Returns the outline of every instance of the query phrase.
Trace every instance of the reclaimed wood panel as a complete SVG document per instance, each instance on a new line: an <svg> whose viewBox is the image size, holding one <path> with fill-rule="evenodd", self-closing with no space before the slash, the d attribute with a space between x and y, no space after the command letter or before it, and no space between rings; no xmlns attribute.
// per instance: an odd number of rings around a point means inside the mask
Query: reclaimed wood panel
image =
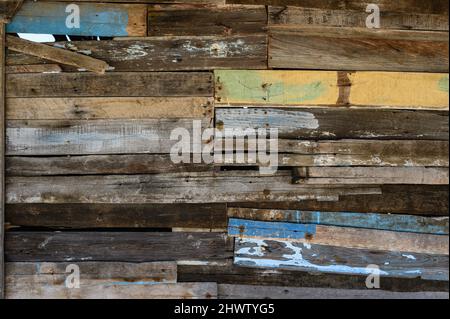
<svg viewBox="0 0 450 319"><path fill-rule="evenodd" d="M74 97L72 98L9 98L7 101L7 116L8 120L56 120L109 119L138 119L161 118L171 119L172 118L213 118L213 102L212 98L200 97L83 97Z"/></svg>
<svg viewBox="0 0 450 319"><path fill-rule="evenodd" d="M212 229L227 228L226 204L215 204L203 203L199 204L19 204L7 205L6 218L7 224L12 226L57 228L72 229L125 228L171 228L178 227L189 228L200 227L206 229Z"/></svg>
<svg viewBox="0 0 450 319"><path fill-rule="evenodd" d="M237 104L274 105L304 105L319 106L340 105L363 106L378 106L398 108L417 108L448 109L448 74L436 73L353 72L274 70L259 71L255 70L216 70L215 74L216 80L216 103L227 105Z"/></svg>
<svg viewBox="0 0 450 319"><path fill-rule="evenodd" d="M222 233L196 233L144 232L8 232L5 252L7 261L14 262L62 262L103 261L142 262L190 260L212 261L232 257L232 242Z"/></svg>
<svg viewBox="0 0 450 319"><path fill-rule="evenodd" d="M423 233L444 235L449 233L449 217L430 217L407 215L400 215L347 212L333 212L311 211L289 210L269 210L242 208L235 208L229 207L227 213L229 217L235 218L266 221L271 221L334 226L385 230L401 232Z"/></svg>
<svg viewBox="0 0 450 319"><path fill-rule="evenodd" d="M246 238L282 240L303 243L308 246L313 244L322 245L383 251L416 253L448 255L449 251L449 237L444 235L424 234L381 230L331 226L325 225L277 222L267 222L250 220L234 219L229 219L228 235L242 239Z"/></svg>
<svg viewBox="0 0 450 319"><path fill-rule="evenodd" d="M363 10L350 10L346 9L342 10L338 8L329 9L289 6L268 6L269 25L306 25L321 26L344 27L366 27L366 21L369 14ZM413 30L436 31L449 31L448 20L448 15L444 13L415 13L383 10L381 15L382 23L380 23L380 28L385 29Z"/></svg>
<svg viewBox="0 0 450 319"><path fill-rule="evenodd" d="M148 6L148 35L153 36L187 36L214 35L229 36L239 34L265 34L267 23L267 12L265 6L218 5L219 6L207 5L177 4L167 5L156 4Z"/></svg>
<svg viewBox="0 0 450 319"><path fill-rule="evenodd" d="M5 26L0 19L0 299L4 299L4 232L5 198L5 139L5 127L6 129L5 117L6 113L5 108L5 47ZM3 2L2 6L6 4Z"/></svg>
<svg viewBox="0 0 450 319"><path fill-rule="evenodd" d="M121 203L215 203L254 201L297 201L309 199L314 199L330 201L337 201L341 195L360 194L381 194L379 186L339 185L296 185L291 183L291 174L287 172L281 172L268 176L261 175L257 172L238 172L201 172L146 175L71 176L33 177L10 177L7 181L7 203Z"/></svg>
<svg viewBox="0 0 450 319"><path fill-rule="evenodd" d="M121 36L145 36L147 28L147 7L142 4L114 4L74 2L79 8L79 26L72 25L71 15L74 11L70 7L67 9L68 3L52 2L42 2L26 1L7 27L7 33L35 33L65 35L90 36L102 36L106 37Z"/></svg>
<svg viewBox="0 0 450 319"><path fill-rule="evenodd" d="M113 72L102 75L87 73L32 74L10 74L7 76L6 91L7 97L87 97L164 97L176 96L180 97L193 96L201 97L206 96L213 96L213 78L210 73L202 72L179 73L167 72L138 72ZM132 85L124 85L124 83L132 83Z"/></svg>
<svg viewBox="0 0 450 319"><path fill-rule="evenodd" d="M297 27L291 26L270 27L269 67L276 69L319 69L323 70L388 71L421 72L448 72L449 56L448 32L408 31L399 31L391 30L376 31L366 28L354 28L301 26Z"/></svg>
<svg viewBox="0 0 450 319"><path fill-rule="evenodd" d="M311 245L303 243L295 243L290 241L251 239L236 239L234 263L239 266L272 268L277 269L293 269L301 271L369 275L374 271L366 265L378 265L380 276L409 277L418 277L427 279L448 281L448 256L423 254L407 254L400 252L387 252L319 245Z"/></svg>
<svg viewBox="0 0 450 319"><path fill-rule="evenodd" d="M28 65L7 65L6 68L6 73L10 74L19 73L58 73L62 72L62 68L57 64L32 64Z"/></svg>
<svg viewBox="0 0 450 319"><path fill-rule="evenodd" d="M279 108L259 108L216 108L216 127L223 130L225 135L236 135L235 129L278 129L278 138L295 139L323 139L327 140L350 139L391 139L404 140L448 140L448 112L430 111L394 110L382 109L376 110L336 108L280 109Z"/></svg>

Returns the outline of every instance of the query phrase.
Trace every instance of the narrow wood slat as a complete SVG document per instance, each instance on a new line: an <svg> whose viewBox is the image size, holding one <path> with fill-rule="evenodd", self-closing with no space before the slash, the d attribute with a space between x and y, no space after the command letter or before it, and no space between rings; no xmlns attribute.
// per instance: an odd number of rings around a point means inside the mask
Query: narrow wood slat
<svg viewBox="0 0 450 319"><path fill-rule="evenodd" d="M58 73L62 72L62 71L61 67L57 64L31 64L29 65L10 65L6 66L6 73L10 74L21 73Z"/></svg>
<svg viewBox="0 0 450 319"><path fill-rule="evenodd" d="M5 83L5 26L0 19L0 299L3 299L5 291L4 286L4 232L5 198L5 159L4 161L5 152Z"/></svg>

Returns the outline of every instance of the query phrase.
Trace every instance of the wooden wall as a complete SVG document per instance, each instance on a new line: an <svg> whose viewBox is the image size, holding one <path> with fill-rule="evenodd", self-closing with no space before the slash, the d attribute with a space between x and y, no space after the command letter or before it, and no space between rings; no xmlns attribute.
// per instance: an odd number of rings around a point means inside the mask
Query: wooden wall
<svg viewBox="0 0 450 319"><path fill-rule="evenodd" d="M81 28L67 28L65 8L71 1L26 1L6 28L6 56L5 227L5 296L13 298L448 298L448 136L448 2L439 0L370 1L381 8L381 29L370 29L365 27L367 1L277 0L229 0L151 1L135 0L79 1ZM175 143L170 134L177 127L192 131L205 128L278 129L278 171L270 175L261 175L257 168L263 163L241 164L172 163L169 152ZM49 44L33 44L13 37L18 32L62 34L76 38ZM80 266L81 289L68 289L65 283L71 263ZM380 289L366 289L367 265L379 265ZM191 156L195 158L199 149L215 145L213 140L195 141ZM102 36L101 41L86 36ZM248 144L238 152L248 152Z"/></svg>

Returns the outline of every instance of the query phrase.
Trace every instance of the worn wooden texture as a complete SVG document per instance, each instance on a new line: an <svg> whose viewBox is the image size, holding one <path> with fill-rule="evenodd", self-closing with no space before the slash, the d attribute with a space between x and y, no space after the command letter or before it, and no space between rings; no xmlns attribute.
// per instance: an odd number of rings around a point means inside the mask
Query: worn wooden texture
<svg viewBox="0 0 450 319"><path fill-rule="evenodd" d="M238 34L265 34L267 23L267 12L265 6L246 6L220 5L218 6L208 5L176 4L170 5L150 5L148 9L148 35L153 36L164 36L171 35L180 36L221 35L228 36Z"/></svg>
<svg viewBox="0 0 450 319"><path fill-rule="evenodd" d="M158 97L163 96L167 97L172 96L213 96L213 76L209 73L199 73L195 72L187 73L159 72L150 73L144 72L134 73L122 72L112 72L102 75L98 75L90 73L70 73L48 74L11 74L7 76L6 90L7 97L109 97ZM124 83L130 83L133 85L124 85Z"/></svg>
<svg viewBox="0 0 450 319"><path fill-rule="evenodd" d="M106 97L102 98L92 97L75 97L73 98L9 98L7 101L7 116L8 120L49 120L114 119L139 119L162 118L168 119L177 118L213 118L213 102L212 98L199 97L175 97L171 98L163 97Z"/></svg>
<svg viewBox="0 0 450 319"><path fill-rule="evenodd" d="M439 217L448 216L449 206L449 191L447 186L429 185L379 185L383 194L340 196L339 201L335 202L326 202L314 200L310 200L293 202L268 202L264 201L254 202L229 203L229 207L257 208L264 209L299 210L344 212L380 213L391 214L401 214L431 216Z"/></svg>
<svg viewBox="0 0 450 319"><path fill-rule="evenodd" d="M77 2L76 4L79 8L79 26L72 27L73 21L70 17L73 12L72 8L66 9L69 4L58 2L42 2L26 1L7 27L7 33L37 33L63 35L102 36L106 37L119 36L145 36L147 28L147 7L143 4L135 4L131 5L123 4L89 3Z"/></svg>
<svg viewBox="0 0 450 319"><path fill-rule="evenodd" d="M207 232L209 233L131 232L8 232L5 252L7 261L16 262L57 262L108 261L140 262L190 260L211 261L232 257L232 241L226 238L226 234Z"/></svg>
<svg viewBox="0 0 450 319"><path fill-rule="evenodd" d="M297 243L289 241L252 239L235 239L235 250L234 263L239 266L252 267L291 269L302 271L332 273L368 275L373 273L373 269L367 268L368 265L377 265L379 269L379 276L385 276L418 278L448 281L448 255L412 254L398 252L387 252L362 249L357 249L301 243Z"/></svg>
<svg viewBox="0 0 450 319"><path fill-rule="evenodd" d="M216 80L216 100L219 104L230 105L234 104L275 105L302 105L321 106L334 105L369 106L403 108L448 109L448 74L438 73L375 72L353 72L276 70L248 70L216 70L215 74Z"/></svg>
<svg viewBox="0 0 450 319"><path fill-rule="evenodd" d="M321 225L361 228L366 229L375 229L402 232L423 233L444 235L449 233L449 217L428 217L408 215L397 215L369 213L339 212L306 211L294 210L270 210L239 208L234 208L230 207L227 211L228 216L234 218L246 219L264 221L271 221L295 223Z"/></svg>
<svg viewBox="0 0 450 319"><path fill-rule="evenodd" d="M6 45L10 50L36 56L54 62L72 66L99 74L104 74L110 67L107 63L101 60L88 56L74 52L50 46L50 45L33 42L13 36L8 35Z"/></svg>
<svg viewBox="0 0 450 319"><path fill-rule="evenodd" d="M229 219L228 235L242 239L249 238L261 239L288 240L292 242L304 243L306 245L324 245L382 251L415 253L449 255L449 238L445 235L423 234L404 232L391 231L322 225L278 222L266 222L250 220L234 219Z"/></svg>
<svg viewBox="0 0 450 319"><path fill-rule="evenodd" d="M448 72L449 56L448 32L408 31L375 31L365 28L317 27L303 26L296 27L290 26L279 26L270 28L269 64L270 68L289 69L303 69L381 71L428 72Z"/></svg>
<svg viewBox="0 0 450 319"><path fill-rule="evenodd" d="M366 27L366 21L369 14L364 10L342 10L338 8L329 9L289 6L268 6L269 25L308 25L321 26L344 27ZM382 23L380 23L380 29L387 29L414 30L437 31L449 31L448 20L448 15L444 13L411 13L407 11L402 12L396 11L389 11L384 10L381 14Z"/></svg>
<svg viewBox="0 0 450 319"><path fill-rule="evenodd" d="M241 285L240 285L219 284L218 287L218 295L219 299L449 299L449 292L393 292L381 290L359 289L341 289L319 288L302 288L278 286Z"/></svg>
<svg viewBox="0 0 450 319"><path fill-rule="evenodd" d="M0 299L4 299L4 233L5 199L5 124L5 68L5 27L2 21L0 21Z"/></svg>
<svg viewBox="0 0 450 319"><path fill-rule="evenodd" d="M7 205L6 221L9 226L61 228L68 229L125 228L167 228L180 227L189 228L200 227L206 229L226 228L227 224L226 209L226 204L205 204L135 204L131 205L127 204L19 204Z"/></svg>
<svg viewBox="0 0 450 319"><path fill-rule="evenodd" d="M3 0L1 1L0 2L0 23L8 23L10 22L12 17L13 17L23 4L23 0Z"/></svg>
<svg viewBox="0 0 450 319"><path fill-rule="evenodd" d="M26 120L20 120L8 121L6 154L11 155L64 155L87 154L118 154L141 153L169 153L178 140L171 140L171 131L181 127L192 133L194 124L192 119L158 119L124 120L115 120L98 120L94 121L84 120L55 121L37 120L30 121ZM197 119L198 127L205 129L210 124L208 119ZM201 147L207 141L193 140L192 147Z"/></svg>
<svg viewBox="0 0 450 319"><path fill-rule="evenodd" d="M19 73L58 73L62 72L62 68L57 64L32 64L28 65L10 65L6 66L6 73L10 74Z"/></svg>
<svg viewBox="0 0 450 319"><path fill-rule="evenodd" d="M178 173L146 175L73 176L31 177L11 177L7 179L6 199L8 203L122 203L218 203L252 201L297 201L311 199L315 199L327 201L336 201L343 195L381 194L379 186L339 185L296 185L291 183L291 172L281 172L268 176L261 175L257 172L232 172L206 172Z"/></svg>
<svg viewBox="0 0 450 319"><path fill-rule="evenodd" d="M225 136L235 134L234 129L278 129L278 137L289 139L323 139L327 140L350 139L360 139L435 140L448 140L448 112L430 111L392 110L383 109L377 110L336 108L281 109L273 108L216 108L216 127L223 130Z"/></svg>

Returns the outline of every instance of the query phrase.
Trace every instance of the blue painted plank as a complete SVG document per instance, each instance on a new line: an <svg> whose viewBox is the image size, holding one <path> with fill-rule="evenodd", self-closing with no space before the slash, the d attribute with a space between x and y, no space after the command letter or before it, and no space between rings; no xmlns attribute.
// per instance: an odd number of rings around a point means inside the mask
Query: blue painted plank
<svg viewBox="0 0 450 319"><path fill-rule="evenodd" d="M63 35L94 36L106 36L110 37L119 36L146 36L146 9L145 5L107 4L85 3L74 3L79 9L79 27L72 27L73 23L66 24L67 20L72 21L73 7L67 7L73 3L48 2L26 2L7 27L7 33L33 33Z"/></svg>

